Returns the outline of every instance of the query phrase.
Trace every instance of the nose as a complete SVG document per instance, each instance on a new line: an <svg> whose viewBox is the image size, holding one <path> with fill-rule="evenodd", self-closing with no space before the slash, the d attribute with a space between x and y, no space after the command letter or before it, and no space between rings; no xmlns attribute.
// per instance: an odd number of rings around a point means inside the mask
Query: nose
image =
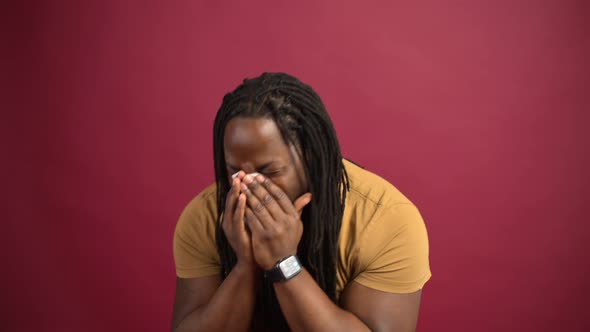
<svg viewBox="0 0 590 332"><path fill-rule="evenodd" d="M240 165L241 166L241 170L243 170L246 174L256 172L256 171L253 165L249 162L245 162Z"/></svg>

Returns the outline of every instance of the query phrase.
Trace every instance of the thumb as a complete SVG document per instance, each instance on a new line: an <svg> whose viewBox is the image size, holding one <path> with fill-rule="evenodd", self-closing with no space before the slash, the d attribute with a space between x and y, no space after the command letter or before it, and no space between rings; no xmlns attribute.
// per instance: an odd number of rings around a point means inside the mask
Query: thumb
<svg viewBox="0 0 590 332"><path fill-rule="evenodd" d="M312 198L312 194L308 192L302 195L296 199L294 203L294 207L300 217L304 207L311 202Z"/></svg>

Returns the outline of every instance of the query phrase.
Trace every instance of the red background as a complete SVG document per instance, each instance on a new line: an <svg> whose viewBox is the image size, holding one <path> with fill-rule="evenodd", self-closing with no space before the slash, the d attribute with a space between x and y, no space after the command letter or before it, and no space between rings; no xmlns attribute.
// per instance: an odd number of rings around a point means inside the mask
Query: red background
<svg viewBox="0 0 590 332"><path fill-rule="evenodd" d="M589 48L588 28L589 8L586 1L489 1L384 1L350 5L342 1L289 2L285 1L63 1L5 6L4 75L3 123L5 210L9 213L2 231L2 330L32 331L164 331L169 329L175 276L172 255L172 234L178 216L185 204L213 179L212 152L212 121L224 93L263 71L288 71L314 87L322 97L335 123L345 155L391 181L420 207L430 233L432 278L424 290L418 331L582 331L590 328L587 318L589 287L589 220L583 210L588 200Z"/></svg>

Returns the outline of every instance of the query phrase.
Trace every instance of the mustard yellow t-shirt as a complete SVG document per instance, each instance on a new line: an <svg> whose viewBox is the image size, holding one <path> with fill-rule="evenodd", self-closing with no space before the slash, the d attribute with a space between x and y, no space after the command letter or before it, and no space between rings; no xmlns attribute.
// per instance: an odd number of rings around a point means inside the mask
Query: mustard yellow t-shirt
<svg viewBox="0 0 590 332"><path fill-rule="evenodd" d="M427 232L422 218L417 208L399 191L384 179L344 159L344 164L350 178L350 190L347 195L339 242L339 255L337 265L337 296L353 280L369 288L394 293L410 293L420 290L431 276L429 265ZM211 185L194 198L183 211L176 226L173 249L177 276L181 278L201 277L219 274L221 269L215 241L216 209L215 185Z"/></svg>

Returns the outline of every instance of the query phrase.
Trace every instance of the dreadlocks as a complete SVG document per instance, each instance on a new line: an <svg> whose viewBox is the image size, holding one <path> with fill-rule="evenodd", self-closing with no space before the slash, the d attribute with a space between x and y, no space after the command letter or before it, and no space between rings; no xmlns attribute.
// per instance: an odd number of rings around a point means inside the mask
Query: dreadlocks
<svg viewBox="0 0 590 332"><path fill-rule="evenodd" d="M302 264L332 301L336 302L336 266L338 241L346 196L349 187L348 176L343 166L341 153L333 125L320 98L311 88L294 77L283 73L265 73L255 79L246 79L232 92L225 95L214 122L214 158L216 183L217 213L216 243L222 266L222 278L225 278L237 262L236 256L228 242L221 227L221 221L226 195L230 188L224 154L224 136L225 128L229 121L236 117L267 118L274 120L286 144L297 147L304 166L305 174L313 199L304 209L301 218L304 224L304 231L298 249L298 255ZM268 317L280 317L274 323L277 329L287 327L283 317L272 285L265 279L262 286L258 288L256 312Z"/></svg>

